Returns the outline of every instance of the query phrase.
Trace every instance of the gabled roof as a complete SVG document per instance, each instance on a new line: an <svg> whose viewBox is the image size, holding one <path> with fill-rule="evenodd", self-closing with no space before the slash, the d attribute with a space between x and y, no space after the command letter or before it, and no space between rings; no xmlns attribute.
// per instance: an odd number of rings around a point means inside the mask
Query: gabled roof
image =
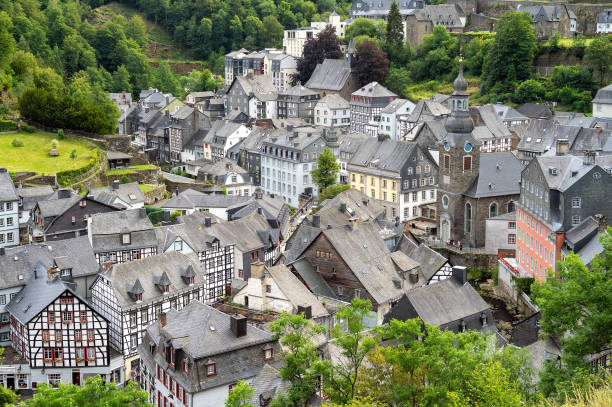
<svg viewBox="0 0 612 407"><path fill-rule="evenodd" d="M319 94L309 89L302 85L297 85L284 92L280 92L280 93L285 95L302 97L307 96L312 96L317 95Z"/></svg>
<svg viewBox="0 0 612 407"><path fill-rule="evenodd" d="M384 108L382 109L381 113L384 114L393 114L395 113L406 104L414 105L415 104L410 101L405 99L395 99Z"/></svg>
<svg viewBox="0 0 612 407"><path fill-rule="evenodd" d="M228 208L238 203L249 201L252 197L234 195L212 194L208 194L191 189L188 189L174 196L168 200L161 206L162 208L179 209L215 208Z"/></svg>
<svg viewBox="0 0 612 407"><path fill-rule="evenodd" d="M540 156L535 158L537 164L540 167L547 184L550 189L554 189L563 192L580 180L582 177L593 169L593 165L585 165L583 158L569 155L563 156ZM600 167L612 167L612 156L597 156L594 161ZM555 168L557 175L553 175L549 169Z"/></svg>
<svg viewBox="0 0 612 407"><path fill-rule="evenodd" d="M108 160L128 159L134 158L130 155L122 152L116 151L107 151L106 154Z"/></svg>
<svg viewBox="0 0 612 407"><path fill-rule="evenodd" d="M503 122L493 106L494 105L487 105L476 108L470 108L470 114L474 120L475 128L480 127L486 127L491 136L496 139L501 138L510 138L512 135L507 127Z"/></svg>
<svg viewBox="0 0 612 407"><path fill-rule="evenodd" d="M597 103L612 104L612 84L610 84L598 90L596 95L594 99L592 101L593 103ZM609 18L612 20L612 17Z"/></svg>
<svg viewBox="0 0 612 407"><path fill-rule="evenodd" d="M414 261L420 265L420 270L427 282L449 261L443 256L423 243L419 244L415 243L404 234L403 234L397 247L397 250L403 252Z"/></svg>
<svg viewBox="0 0 612 407"><path fill-rule="evenodd" d="M115 212L101 213L92 215L91 230L92 235L107 235L124 233L127 231L131 232L147 230L152 230L153 226L144 208Z"/></svg>
<svg viewBox="0 0 612 407"><path fill-rule="evenodd" d="M270 400L280 394L284 394L290 383L281 379L280 371L268 364L266 364L255 378L251 384L251 386L254 390L253 396L251 399L251 405L256 406L261 405L261 400Z"/></svg>
<svg viewBox="0 0 612 407"><path fill-rule="evenodd" d="M266 75L255 75L251 77L243 76L236 77L230 88L234 86L237 82L241 86L247 97L251 94L260 101L272 101L277 99L277 91L270 77Z"/></svg>
<svg viewBox="0 0 612 407"><path fill-rule="evenodd" d="M607 9L597 14L596 23L612 23L612 9Z"/></svg>
<svg viewBox="0 0 612 407"><path fill-rule="evenodd" d="M339 95L337 94L328 94L319 100L317 104L326 105L330 109L349 109L350 106L348 101Z"/></svg>
<svg viewBox="0 0 612 407"><path fill-rule="evenodd" d="M530 118L543 118L548 119L552 117L552 112L548 106L544 104L529 103L525 103L517 108L516 110L523 115Z"/></svg>
<svg viewBox="0 0 612 407"><path fill-rule="evenodd" d="M172 309L167 313L167 324L160 329L160 325L154 324L149 326L148 331L153 337L157 337L161 334L164 339L169 340L174 349L180 349L192 358L199 362L206 358L246 347L273 341L271 334L255 327L247 324L247 335L237 338L230 329L231 316L215 309L198 301L193 301L180 311Z"/></svg>
<svg viewBox="0 0 612 407"><path fill-rule="evenodd" d="M299 280L286 266L282 264L266 268L266 272L270 275L280 290L294 306L297 311L297 306L311 306L312 316L314 318L318 318L328 316L328 312L322 304Z"/></svg>
<svg viewBox="0 0 612 407"><path fill-rule="evenodd" d="M344 88L345 85L351 74L351 69L349 61L341 59L337 60L333 59L325 59L322 63L318 64L315 69L310 78L305 85L308 88L313 89L333 91L339 91Z"/></svg>
<svg viewBox="0 0 612 407"><path fill-rule="evenodd" d="M124 310L139 306L130 295L133 291L136 281L140 283L142 291L142 302L147 303L164 295L158 286L169 285L171 294L181 291L189 286L183 277L183 273L190 267L195 271L194 284L203 283L204 279L198 259L195 254L186 255L174 251L151 256L142 259L114 265L103 275L111 282L112 288L120 307Z"/></svg>
<svg viewBox="0 0 612 407"><path fill-rule="evenodd" d="M497 196L516 195L520 194L520 186L521 172L523 167L520 161L510 152L492 152L494 153L480 154L480 160L479 173L472 184L464 194L476 198Z"/></svg>
<svg viewBox="0 0 612 407"><path fill-rule="evenodd" d="M525 121L529 119L515 109L509 106L502 105L501 103L491 105L497 114L502 120L507 121L515 120L516 121Z"/></svg>
<svg viewBox="0 0 612 407"><path fill-rule="evenodd" d="M117 198L130 206L146 202L145 201L145 197L137 182L132 182L134 183L120 184L116 188L112 185L103 187L95 188L89 191L88 195L91 195L93 200L112 206L118 205L121 208L127 208L128 206L115 202Z"/></svg>
<svg viewBox="0 0 612 407"><path fill-rule="evenodd" d="M438 4L436 5L426 5L420 10L416 10L415 15L418 21L430 21L435 25L444 25L447 27L465 27L466 17L465 13L458 4Z"/></svg>
<svg viewBox="0 0 612 407"><path fill-rule="evenodd" d="M352 166L362 167L369 171L382 170L392 172L399 172L405 164L414 148L417 148L417 144L413 142L406 142L386 139L380 142L377 138L373 138L363 142L348 164Z"/></svg>
<svg viewBox="0 0 612 407"><path fill-rule="evenodd" d="M172 113L171 112L171 117L176 119L181 120L187 119L190 115L194 113L194 108L193 108L189 106L185 105L181 107L176 111Z"/></svg>
<svg viewBox="0 0 612 407"><path fill-rule="evenodd" d="M70 197L58 199L58 191L55 191L50 197L44 200L38 201L37 205L40 211L41 216L45 218L50 217L56 217L62 214L76 203L82 199L83 197L70 191Z"/></svg>
<svg viewBox="0 0 612 407"><path fill-rule="evenodd" d="M579 224L575 226L568 230L565 234L565 240L573 247L580 246L583 240L592 235L596 233L599 227L599 222L595 220L591 215L585 219Z"/></svg>
<svg viewBox="0 0 612 407"><path fill-rule="evenodd" d="M386 88L382 85L375 81L367 84L363 86L351 94L354 96L379 97L397 97L397 95Z"/></svg>

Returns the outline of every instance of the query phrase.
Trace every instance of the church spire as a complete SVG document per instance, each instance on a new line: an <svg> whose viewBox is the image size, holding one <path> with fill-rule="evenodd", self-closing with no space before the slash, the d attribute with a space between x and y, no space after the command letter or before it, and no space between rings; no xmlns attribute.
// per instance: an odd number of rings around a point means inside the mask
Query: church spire
<svg viewBox="0 0 612 407"><path fill-rule="evenodd" d="M458 134L471 134L474 127L472 120L469 115L469 107L468 98L469 96L467 92L468 83L463 74L463 60L460 56L459 65L459 72L457 77L453 83L454 91L451 96L451 115L446 121L445 126L447 133Z"/></svg>

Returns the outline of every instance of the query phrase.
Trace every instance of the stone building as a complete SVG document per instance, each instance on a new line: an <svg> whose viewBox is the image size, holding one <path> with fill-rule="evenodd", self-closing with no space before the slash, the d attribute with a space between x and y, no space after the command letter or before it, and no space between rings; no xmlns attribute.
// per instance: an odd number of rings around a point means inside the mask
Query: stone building
<svg viewBox="0 0 612 407"><path fill-rule="evenodd" d="M297 85L286 91L279 92L277 100L277 115L279 119L296 118L302 119L305 123L313 123L314 119L314 109L317 102L320 98L319 94L301 85Z"/></svg>
<svg viewBox="0 0 612 407"><path fill-rule="evenodd" d="M432 33L435 26L440 25L444 26L448 32L463 32L467 19L466 15L462 8L457 4L440 4L436 5L425 5L421 10L416 10L412 13L406 16L405 23L405 37L412 47L417 47L420 43L425 35Z"/></svg>
<svg viewBox="0 0 612 407"><path fill-rule="evenodd" d="M481 154L478 142L473 135L474 124L469 114L467 83L463 75L463 67L460 61L459 75L454 82L454 91L451 97L451 116L446 120L445 127L447 133L439 148L440 165L439 170L439 187L437 196L439 220L439 236L442 241L461 241L464 246L481 247L485 245L485 218L514 211L520 192L520 180L521 162L510 152L501 152Z"/></svg>
<svg viewBox="0 0 612 407"><path fill-rule="evenodd" d="M535 34L538 39L549 39L554 33L558 34L560 38L571 38L576 35L577 25L577 21L576 16L573 11L563 4L554 4L550 5L545 5L529 6L519 5L516 11L528 13L532 17Z"/></svg>

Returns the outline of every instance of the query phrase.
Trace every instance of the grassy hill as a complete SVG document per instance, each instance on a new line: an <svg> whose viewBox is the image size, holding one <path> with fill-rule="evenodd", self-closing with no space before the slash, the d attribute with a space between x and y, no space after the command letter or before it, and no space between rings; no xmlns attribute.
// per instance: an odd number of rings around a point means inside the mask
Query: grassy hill
<svg viewBox="0 0 612 407"><path fill-rule="evenodd" d="M151 65L156 66L159 62L168 61L174 71L178 73L184 74L194 69L202 69L202 62L195 59L191 52L178 46L174 41L170 33L160 25L148 19L145 14L130 6L116 2L112 2L92 10L89 21L97 27L101 26L104 22L110 20L117 15L121 15L126 18L130 18L135 15L139 15L145 23L147 29L148 41L145 51Z"/></svg>

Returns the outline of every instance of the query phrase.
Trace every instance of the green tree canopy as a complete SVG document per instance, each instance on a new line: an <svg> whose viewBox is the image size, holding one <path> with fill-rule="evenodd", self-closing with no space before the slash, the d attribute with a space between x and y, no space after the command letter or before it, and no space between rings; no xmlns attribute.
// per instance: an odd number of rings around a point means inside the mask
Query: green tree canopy
<svg viewBox="0 0 612 407"><path fill-rule="evenodd" d="M240 379L238 382L230 392L227 399L226 398L225 407L256 407L249 401L253 398L254 389L246 382Z"/></svg>
<svg viewBox="0 0 612 407"><path fill-rule="evenodd" d="M389 13L387 17L386 34L386 42L391 46L402 47L404 43L403 20L401 15L396 1L394 0L390 8Z"/></svg>
<svg viewBox="0 0 612 407"><path fill-rule="evenodd" d="M337 175L339 170L339 166L333 153L327 146L322 154L321 153L317 159L317 165L315 169L311 170L311 175L315 184L319 187L320 191L324 190L331 185L335 184L337 181Z"/></svg>
<svg viewBox="0 0 612 407"><path fill-rule="evenodd" d="M605 75L609 72L612 65L612 42L609 35L605 34L595 37L591 43L587 46L585 56L589 64L599 74L600 82L602 85L605 79Z"/></svg>

